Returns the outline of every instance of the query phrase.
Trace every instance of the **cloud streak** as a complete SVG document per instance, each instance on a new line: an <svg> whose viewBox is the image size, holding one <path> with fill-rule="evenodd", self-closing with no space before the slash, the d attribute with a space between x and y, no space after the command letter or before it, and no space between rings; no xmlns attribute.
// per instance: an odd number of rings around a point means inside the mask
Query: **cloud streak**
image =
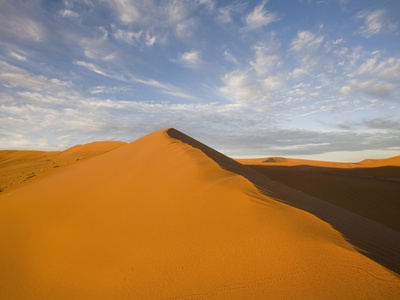
<svg viewBox="0 0 400 300"><path fill-rule="evenodd" d="M398 23L390 20L387 11L384 9L377 9L372 11L368 11L364 10L356 14L356 19L363 21L363 23L357 32L357 33L362 35L367 38L380 34L388 32L393 32L398 28Z"/></svg>

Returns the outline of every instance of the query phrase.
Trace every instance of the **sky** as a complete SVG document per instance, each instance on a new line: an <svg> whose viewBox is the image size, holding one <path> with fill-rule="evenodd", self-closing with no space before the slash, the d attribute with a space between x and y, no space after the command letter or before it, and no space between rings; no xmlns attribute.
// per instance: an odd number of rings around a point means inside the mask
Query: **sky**
<svg viewBox="0 0 400 300"><path fill-rule="evenodd" d="M75 145L101 140L117 140L129 142L156 130L173 127L229 156L238 157L284 156L339 161L357 161L367 158L380 158L400 155L400 0L272 0L266 1L170 0L159 1L153 0L0 0L0 149L62 150Z"/></svg>

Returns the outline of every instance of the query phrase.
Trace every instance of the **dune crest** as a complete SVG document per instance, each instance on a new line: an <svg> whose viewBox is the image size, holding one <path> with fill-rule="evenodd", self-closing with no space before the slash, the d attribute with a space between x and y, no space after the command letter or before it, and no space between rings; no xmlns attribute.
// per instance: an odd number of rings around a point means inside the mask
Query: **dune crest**
<svg viewBox="0 0 400 300"><path fill-rule="evenodd" d="M67 167L0 196L0 267L0 299L205 299L325 298L377 298L395 299L400 292L400 280L396 275L355 251L353 246L328 224L310 214L278 202L262 194L245 178L228 170L245 167L174 129L166 129L148 135L131 143Z"/></svg>

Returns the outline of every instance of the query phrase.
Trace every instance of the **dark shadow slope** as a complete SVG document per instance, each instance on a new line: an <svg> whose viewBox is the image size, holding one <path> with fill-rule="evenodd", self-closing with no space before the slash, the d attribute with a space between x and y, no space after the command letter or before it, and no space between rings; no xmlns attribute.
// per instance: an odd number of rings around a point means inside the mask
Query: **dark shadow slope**
<svg viewBox="0 0 400 300"><path fill-rule="evenodd" d="M277 200L310 213L327 222L344 235L346 239L360 250L360 252L396 273L400 274L400 234L399 232L380 223L369 219L356 212L352 212L341 207L318 198L279 182L273 180L259 172L260 171L243 165L213 149L198 141L172 128L167 130L167 134L171 137L200 150L217 163L224 169L230 172L238 174L246 178L250 181L264 194Z"/></svg>
<svg viewBox="0 0 400 300"><path fill-rule="evenodd" d="M391 166L387 167L346 169L310 166L279 166L257 165L248 165L246 166L272 179L320 199L380 223L395 230L400 232L400 181L396 181L400 176L400 167Z"/></svg>

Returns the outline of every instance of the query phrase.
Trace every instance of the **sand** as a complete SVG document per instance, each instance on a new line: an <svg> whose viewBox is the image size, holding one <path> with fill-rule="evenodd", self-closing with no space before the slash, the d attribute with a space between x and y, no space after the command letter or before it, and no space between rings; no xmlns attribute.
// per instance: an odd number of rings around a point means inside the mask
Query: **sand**
<svg viewBox="0 0 400 300"><path fill-rule="evenodd" d="M46 151L27 151L5 150L0 150L0 191L3 192L17 188L31 182L60 170L59 168L77 163L96 156L113 150L121 146L126 145L126 143L117 141L103 141L101 142L95 142L84 145L78 145L64 151L44 152Z"/></svg>
<svg viewBox="0 0 400 300"><path fill-rule="evenodd" d="M79 153L91 149L85 159L66 158L61 167L54 168L3 191L0 198L0 299L289 299L396 299L400 293L400 279L396 274L360 253L342 235L326 222L309 213L278 201L256 186L247 177L274 185L280 184L238 163L173 129L166 129L148 135L129 144L121 144L107 151L97 151L97 145L81 146ZM61 153L25 153L25 162L33 168L33 161L42 162ZM0 160L0 170L5 162L11 175L14 156ZM284 190L300 197L301 193L289 188Z"/></svg>

